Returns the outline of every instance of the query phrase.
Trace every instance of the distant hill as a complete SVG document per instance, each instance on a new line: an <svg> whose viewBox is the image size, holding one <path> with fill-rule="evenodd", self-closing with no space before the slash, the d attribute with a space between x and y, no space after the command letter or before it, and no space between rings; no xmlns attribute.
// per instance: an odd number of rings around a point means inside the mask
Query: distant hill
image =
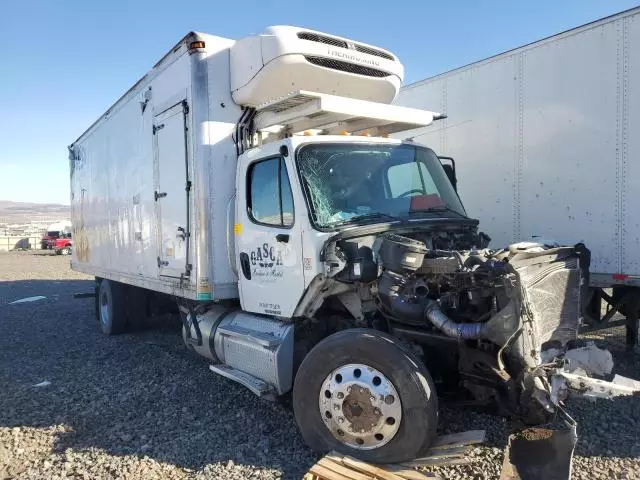
<svg viewBox="0 0 640 480"><path fill-rule="evenodd" d="M11 222L31 221L46 218L57 218L64 219L70 217L70 208L68 205L44 203L16 202L4 200L0 200L0 221Z"/></svg>

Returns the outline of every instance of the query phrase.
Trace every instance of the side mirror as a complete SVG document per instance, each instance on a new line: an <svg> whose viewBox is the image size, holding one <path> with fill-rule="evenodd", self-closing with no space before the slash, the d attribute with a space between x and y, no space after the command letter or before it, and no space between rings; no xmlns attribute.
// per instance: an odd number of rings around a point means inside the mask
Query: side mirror
<svg viewBox="0 0 640 480"><path fill-rule="evenodd" d="M451 157L440 156L438 157L447 176L455 191L457 191L457 181L455 163L454 159ZM444 163L448 161L450 163Z"/></svg>

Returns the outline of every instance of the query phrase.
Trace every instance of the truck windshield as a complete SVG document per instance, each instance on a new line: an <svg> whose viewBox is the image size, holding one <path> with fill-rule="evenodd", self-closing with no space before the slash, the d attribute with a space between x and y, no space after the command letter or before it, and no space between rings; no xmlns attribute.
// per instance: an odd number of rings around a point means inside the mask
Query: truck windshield
<svg viewBox="0 0 640 480"><path fill-rule="evenodd" d="M440 215L445 212L454 216L466 216L466 212L434 152L430 149L408 145L368 144L312 144L301 147L298 152L297 161L305 191L316 227L331 228L340 224L360 222L375 223L385 220L418 216Z"/></svg>

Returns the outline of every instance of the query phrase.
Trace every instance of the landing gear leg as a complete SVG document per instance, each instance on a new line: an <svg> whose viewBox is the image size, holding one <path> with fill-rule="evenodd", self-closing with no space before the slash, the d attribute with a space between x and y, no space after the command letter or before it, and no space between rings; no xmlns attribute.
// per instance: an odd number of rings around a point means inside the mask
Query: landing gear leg
<svg viewBox="0 0 640 480"><path fill-rule="evenodd" d="M628 350L635 350L638 346L639 321L640 313L640 296L634 292L633 294L629 293L628 294L629 299L627 303L626 322L626 345Z"/></svg>

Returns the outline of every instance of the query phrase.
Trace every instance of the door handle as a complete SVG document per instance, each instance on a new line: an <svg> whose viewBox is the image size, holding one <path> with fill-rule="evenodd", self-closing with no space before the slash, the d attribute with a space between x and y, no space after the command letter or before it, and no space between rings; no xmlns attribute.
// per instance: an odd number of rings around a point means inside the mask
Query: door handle
<svg viewBox="0 0 640 480"><path fill-rule="evenodd" d="M243 274L247 280L251 280L251 270L250 266L249 255L246 253L242 252L241 254L240 252L240 259L241 267Z"/></svg>
<svg viewBox="0 0 640 480"><path fill-rule="evenodd" d="M184 241L190 234L186 232L185 228L183 227L179 227L177 228L178 232L177 237L182 239Z"/></svg>
<svg viewBox="0 0 640 480"><path fill-rule="evenodd" d="M290 238L289 234L277 234L276 237L276 241L279 242L284 243L288 243Z"/></svg>

